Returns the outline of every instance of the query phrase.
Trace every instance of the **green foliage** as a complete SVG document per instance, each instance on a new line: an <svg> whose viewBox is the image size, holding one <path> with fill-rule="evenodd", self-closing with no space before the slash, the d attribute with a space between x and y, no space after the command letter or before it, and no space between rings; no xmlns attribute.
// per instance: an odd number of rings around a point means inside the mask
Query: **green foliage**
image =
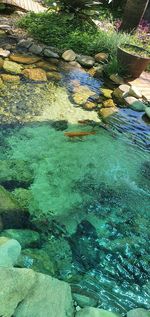
<svg viewBox="0 0 150 317"><path fill-rule="evenodd" d="M85 21L81 19L72 19L70 22L70 16L66 14L47 13L37 14L31 13L22 18L18 25L28 30L30 34L38 40L43 42L48 45L55 46L63 50L68 49L72 49L78 53L89 54L93 55L100 51L107 52L112 56L116 53L117 45L123 43L129 42L129 35L122 34L118 34L112 30L106 33L103 29L96 29Z"/></svg>

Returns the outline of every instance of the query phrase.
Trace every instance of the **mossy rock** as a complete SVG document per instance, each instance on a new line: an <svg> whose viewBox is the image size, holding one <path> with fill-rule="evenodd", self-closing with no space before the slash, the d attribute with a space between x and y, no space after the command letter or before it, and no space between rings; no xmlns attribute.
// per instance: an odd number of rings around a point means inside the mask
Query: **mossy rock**
<svg viewBox="0 0 150 317"><path fill-rule="evenodd" d="M3 66L3 68L6 72L14 74L20 74L22 70L22 66L14 62L5 60Z"/></svg>
<svg viewBox="0 0 150 317"><path fill-rule="evenodd" d="M40 238L40 236L38 232L32 230L26 229L7 229L9 230L4 230L1 234L1 236L6 237L17 240L20 244L22 248L35 247L39 246Z"/></svg>

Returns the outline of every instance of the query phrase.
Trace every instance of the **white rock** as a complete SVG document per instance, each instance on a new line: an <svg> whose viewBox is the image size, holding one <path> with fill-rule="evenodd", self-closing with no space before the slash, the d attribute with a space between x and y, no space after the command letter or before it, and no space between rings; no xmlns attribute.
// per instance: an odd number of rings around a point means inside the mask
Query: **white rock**
<svg viewBox="0 0 150 317"><path fill-rule="evenodd" d="M91 307L87 308L85 308L80 310L80 311L76 313L75 317L119 317L119 315L105 310Z"/></svg>
<svg viewBox="0 0 150 317"><path fill-rule="evenodd" d="M11 267L15 265L19 256L21 252L21 246L17 240L11 239L4 237L0 237L0 267Z"/></svg>
<svg viewBox="0 0 150 317"><path fill-rule="evenodd" d="M130 96L129 96L125 98L124 99L127 105L131 107L133 110L138 111L145 111L146 107L146 105L141 101L134 97Z"/></svg>
<svg viewBox="0 0 150 317"><path fill-rule="evenodd" d="M9 50L5 50L1 48L0 49L0 57L4 57L5 58L9 56L10 55L10 51Z"/></svg>
<svg viewBox="0 0 150 317"><path fill-rule="evenodd" d="M136 87L135 86L131 86L129 91L129 95L134 97L138 99L141 98L142 98L142 94L140 90Z"/></svg>
<svg viewBox="0 0 150 317"><path fill-rule="evenodd" d="M66 61L70 62L74 61L76 57L76 53L72 50L68 50L66 51L62 54L62 58Z"/></svg>

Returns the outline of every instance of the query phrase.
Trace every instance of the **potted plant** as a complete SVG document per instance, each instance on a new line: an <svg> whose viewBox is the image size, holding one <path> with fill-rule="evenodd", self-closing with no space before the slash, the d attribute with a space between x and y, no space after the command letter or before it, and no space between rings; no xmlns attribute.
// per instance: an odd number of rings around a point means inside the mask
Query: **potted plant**
<svg viewBox="0 0 150 317"><path fill-rule="evenodd" d="M124 71L124 74L134 79L139 77L141 74L147 67L150 62L150 52L147 50L141 47L139 47L135 45L128 44L124 44L120 46L118 46L117 52L117 56L118 62L121 67Z"/></svg>

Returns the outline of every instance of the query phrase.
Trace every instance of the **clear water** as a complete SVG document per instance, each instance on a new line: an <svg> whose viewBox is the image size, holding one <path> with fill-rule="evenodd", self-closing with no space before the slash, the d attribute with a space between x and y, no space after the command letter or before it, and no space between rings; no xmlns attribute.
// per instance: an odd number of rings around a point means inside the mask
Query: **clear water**
<svg viewBox="0 0 150 317"><path fill-rule="evenodd" d="M2 123L0 128L1 138L1 148L0 157L1 161L24 161L27 168L32 170L33 180L27 187L30 198L26 204L31 216L31 221L40 233L41 237L40 249L44 250L46 241L51 237L55 237L66 240L70 247L72 259L66 266L59 265L56 276L69 282L73 291L90 296L97 299L99 307L109 310L119 312L124 316L127 311L134 307L142 307L150 309L150 291L149 287L150 263L150 174L149 147L149 126L140 117L131 111L121 110L120 114L107 121L107 130L99 124L73 124L62 121L32 122L20 124L16 123L12 125ZM95 135L90 135L83 138L69 138L63 133L69 131L94 131ZM86 75L82 74L79 79L93 87L97 94L98 81L93 81ZM75 73L71 73L63 80L66 86L71 75L75 79ZM27 259L25 266L32 267L33 260ZM13 100L7 99L7 103L11 110ZM31 97L28 88L26 97L29 101ZM16 190L7 184L6 188L11 191ZM33 97L35 92L30 83Z"/></svg>

